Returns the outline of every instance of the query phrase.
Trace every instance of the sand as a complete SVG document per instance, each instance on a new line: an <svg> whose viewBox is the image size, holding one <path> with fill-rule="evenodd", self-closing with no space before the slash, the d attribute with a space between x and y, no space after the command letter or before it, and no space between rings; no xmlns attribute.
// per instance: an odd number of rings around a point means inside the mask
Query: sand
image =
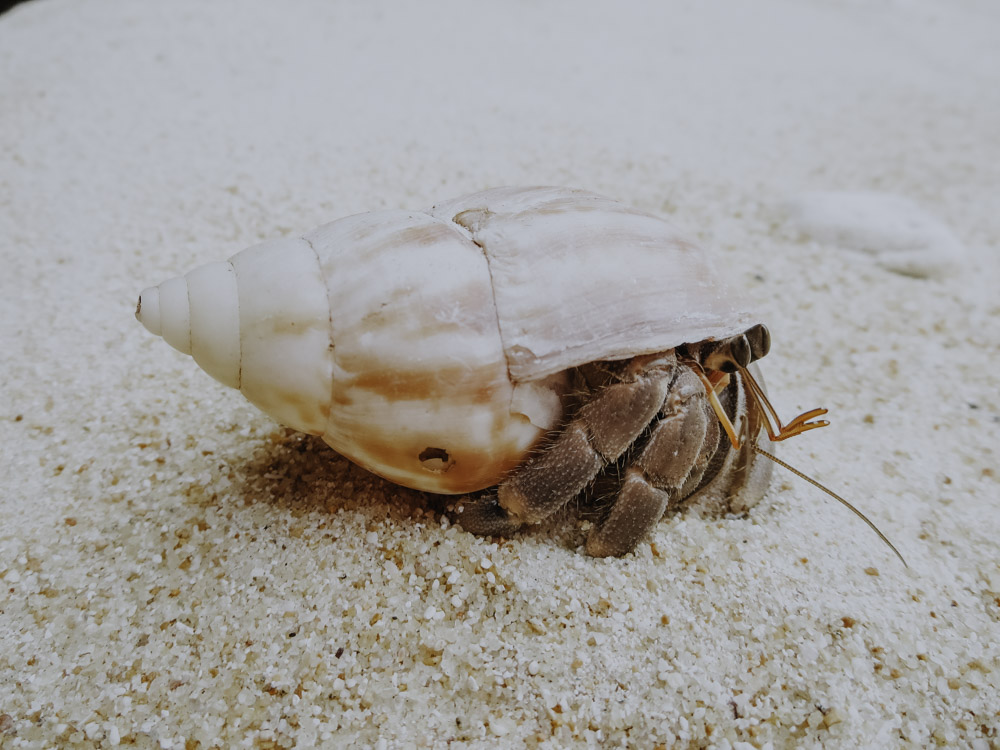
<svg viewBox="0 0 1000 750"><path fill-rule="evenodd" d="M0 451L0 747L717 747L1000 747L1000 515L997 468L1000 244L1000 15L994 2L728 2L485 4L178 2L36 0L0 17ZM501 184L564 184L593 190L665 216L721 255L726 271L758 301L775 343L763 365L774 402L783 416L826 405L834 424L781 445L781 456L849 497L893 540L910 564L907 570L854 516L781 470L764 500L743 518L671 514L631 556L597 561L581 553L587 525L571 512L509 540L479 539L447 524L422 495L390 485L265 417L133 320L139 289L261 241L376 207L420 208L450 197Z"/></svg>

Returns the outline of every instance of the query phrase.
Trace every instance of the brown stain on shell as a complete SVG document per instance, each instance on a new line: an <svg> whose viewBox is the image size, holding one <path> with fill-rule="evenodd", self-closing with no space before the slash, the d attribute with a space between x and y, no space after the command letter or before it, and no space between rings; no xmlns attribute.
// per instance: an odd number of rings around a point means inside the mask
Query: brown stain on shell
<svg viewBox="0 0 1000 750"><path fill-rule="evenodd" d="M294 389L282 388L275 384L271 384L267 391L266 395L252 396L243 391L244 396L256 406L266 413L270 413L276 408L273 404L279 405L283 412L287 414L290 408L298 418L298 424L327 423L331 412L331 405L330 401L319 403L311 397L302 397L301 392ZM323 429L318 429L299 430L305 433L320 436L324 433ZM317 413L321 419L317 420Z"/></svg>
<svg viewBox="0 0 1000 750"><path fill-rule="evenodd" d="M360 228L352 233L351 239L365 241L357 242L353 254L358 263L384 256L387 250L391 252L401 247L414 246L423 248L432 247L445 242L454 241L457 230L443 222L430 222L407 226L387 232L384 227ZM425 220L430 218L414 214L415 217Z"/></svg>
<svg viewBox="0 0 1000 750"><path fill-rule="evenodd" d="M473 403L493 403L502 391L510 389L505 380L499 381L497 367L493 363L477 367L453 366L411 370L362 368L355 370L358 374L343 379L336 393L338 403L350 403L348 394L358 390L367 391L390 400L418 400L432 402L438 399L448 399L455 398Z"/></svg>

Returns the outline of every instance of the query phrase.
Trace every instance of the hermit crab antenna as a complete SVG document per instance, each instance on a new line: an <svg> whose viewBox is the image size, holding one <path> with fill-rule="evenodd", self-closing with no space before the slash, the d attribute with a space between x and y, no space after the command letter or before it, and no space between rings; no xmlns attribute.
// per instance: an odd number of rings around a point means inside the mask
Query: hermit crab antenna
<svg viewBox="0 0 1000 750"><path fill-rule="evenodd" d="M814 418L826 414L827 410L823 408L814 409L799 415L784 426L762 388L745 367L738 367L739 372L747 385L749 394L759 407L759 412L771 441L777 442L813 429L830 425L827 420L809 421ZM905 567L909 567L902 555L883 533L859 510L849 502L822 484L761 448L752 435L746 438L753 450L816 487L842 504L867 524L901 561ZM732 423L717 396L716 390L728 376L724 373L713 370L707 375L699 363L691 361L692 369L700 378L705 388L709 402L726 432L734 449L740 450L741 442Z"/></svg>
<svg viewBox="0 0 1000 750"><path fill-rule="evenodd" d="M741 442L731 421L718 398L716 388L719 380L729 377L725 374L714 370L711 375L706 375L701 366L696 363L692 362L692 369L698 376L704 385L709 402L735 450L740 450Z"/></svg>
<svg viewBox="0 0 1000 750"><path fill-rule="evenodd" d="M810 422L809 420L827 413L827 409L819 408L811 410L799 415L793 419L787 425L783 425L774 408L768 399L763 389L756 381L746 368L740 367L739 371L748 386L750 394L760 407L764 418L764 425L772 442L778 442L802 433L809 430L830 425L828 420L821 420Z"/></svg>
<svg viewBox="0 0 1000 750"><path fill-rule="evenodd" d="M874 523L852 504L822 484L761 448L754 442L751 447L759 454L769 459L832 497L846 507L867 524L878 536L896 555L905 567L909 567L905 560L899 551L877 527Z"/></svg>

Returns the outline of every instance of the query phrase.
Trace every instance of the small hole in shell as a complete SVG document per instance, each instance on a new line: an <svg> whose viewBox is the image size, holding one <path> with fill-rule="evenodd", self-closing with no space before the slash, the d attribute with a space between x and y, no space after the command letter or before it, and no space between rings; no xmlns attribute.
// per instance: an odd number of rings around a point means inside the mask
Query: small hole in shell
<svg viewBox="0 0 1000 750"><path fill-rule="evenodd" d="M434 447L427 447L420 453L418 457L424 469L436 473L441 473L447 471L454 463L445 449Z"/></svg>

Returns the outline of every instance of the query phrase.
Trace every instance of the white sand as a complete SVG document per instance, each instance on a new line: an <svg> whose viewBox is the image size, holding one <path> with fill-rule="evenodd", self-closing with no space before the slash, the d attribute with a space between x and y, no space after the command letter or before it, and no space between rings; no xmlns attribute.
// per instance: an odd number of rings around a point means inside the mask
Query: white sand
<svg viewBox="0 0 1000 750"><path fill-rule="evenodd" d="M1000 508L997 473L1000 244L1000 11L992 0L881 2L634 3L613 11L596 2L530 4L402 3L35 1L0 18L0 326L2 331L0 553L0 748L134 745L143 748L368 746L707 747L999 747L1000 733ZM912 566L907 572L861 523L809 486L779 471L770 495L745 518L670 517L633 556L603 562L582 555L583 527L571 516L499 544L445 526L418 495L377 480L312 440L280 428L136 323L131 314L140 288L257 242L375 207L412 207L499 184L566 184L590 189L668 216L722 253L731 271L760 301L776 343L763 368L781 414L828 405L834 426L790 441L781 456L845 493L895 541ZM950 273L915 279L786 223L782 207L808 191L872 191L904 197L946 227L966 249Z"/></svg>

